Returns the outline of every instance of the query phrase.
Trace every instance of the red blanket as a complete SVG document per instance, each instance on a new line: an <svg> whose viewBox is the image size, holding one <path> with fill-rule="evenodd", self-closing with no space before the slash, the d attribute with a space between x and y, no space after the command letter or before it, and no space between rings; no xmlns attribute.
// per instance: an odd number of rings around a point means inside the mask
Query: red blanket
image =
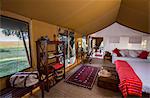
<svg viewBox="0 0 150 98"><path fill-rule="evenodd" d="M126 61L117 60L115 63L116 65L116 69L118 73L120 81L119 87L124 97L125 98L128 96L126 95L131 95L140 96L141 98L142 94L142 83L141 81L132 68Z"/></svg>

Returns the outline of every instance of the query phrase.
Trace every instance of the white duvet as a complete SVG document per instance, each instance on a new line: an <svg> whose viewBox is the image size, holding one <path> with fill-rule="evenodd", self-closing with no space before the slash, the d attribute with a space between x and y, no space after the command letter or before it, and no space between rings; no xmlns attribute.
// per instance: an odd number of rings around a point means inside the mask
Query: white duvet
<svg viewBox="0 0 150 98"><path fill-rule="evenodd" d="M142 85L142 91L148 93L150 93L150 62L145 62L135 61L137 62L133 61L127 61L133 69L140 79L141 79L143 87Z"/></svg>

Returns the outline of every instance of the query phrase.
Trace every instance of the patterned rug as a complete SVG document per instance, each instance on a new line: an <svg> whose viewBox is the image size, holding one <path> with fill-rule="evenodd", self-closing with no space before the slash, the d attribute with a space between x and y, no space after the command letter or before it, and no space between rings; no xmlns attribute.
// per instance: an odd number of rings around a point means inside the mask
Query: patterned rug
<svg viewBox="0 0 150 98"><path fill-rule="evenodd" d="M93 86L97 76L97 74L99 70L99 68L97 67L90 66L84 65L82 66L74 73L65 79L65 82L73 84L79 86L84 87L90 89L92 89Z"/></svg>

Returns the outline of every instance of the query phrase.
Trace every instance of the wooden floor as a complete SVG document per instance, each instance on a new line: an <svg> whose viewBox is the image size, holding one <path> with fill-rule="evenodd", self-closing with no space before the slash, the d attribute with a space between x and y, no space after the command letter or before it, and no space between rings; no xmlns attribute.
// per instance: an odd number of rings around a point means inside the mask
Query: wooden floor
<svg viewBox="0 0 150 98"><path fill-rule="evenodd" d="M80 87L70 84L66 83L63 79L62 81L58 83L58 84L51 88L49 93L45 92L45 98L122 98L121 93L119 92L115 92L105 89L98 87L96 81L92 89L92 90L87 89L82 87ZM93 66L101 67L102 65L107 66L113 66L115 67L112 63L108 61L104 61L99 59L94 59L93 58L91 66L92 65ZM40 98L40 91L36 93L35 96L30 96L30 98ZM66 76L72 73L77 70L80 66L80 65L78 66L69 72ZM143 95L145 96L141 98L148 98L150 97ZM130 98L136 98L136 97L127 97ZM138 96L137 98L140 98Z"/></svg>

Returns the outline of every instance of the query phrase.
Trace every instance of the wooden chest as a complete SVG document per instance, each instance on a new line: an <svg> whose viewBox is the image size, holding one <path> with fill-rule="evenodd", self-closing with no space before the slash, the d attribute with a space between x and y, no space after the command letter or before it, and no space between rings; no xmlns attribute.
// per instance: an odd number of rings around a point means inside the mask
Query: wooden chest
<svg viewBox="0 0 150 98"><path fill-rule="evenodd" d="M110 77L106 77L100 76L98 78L97 85L100 87L115 91L119 91L118 87L119 81L119 79L117 73L114 68L109 67L108 69L104 67L106 69L110 72L111 72L111 76Z"/></svg>

